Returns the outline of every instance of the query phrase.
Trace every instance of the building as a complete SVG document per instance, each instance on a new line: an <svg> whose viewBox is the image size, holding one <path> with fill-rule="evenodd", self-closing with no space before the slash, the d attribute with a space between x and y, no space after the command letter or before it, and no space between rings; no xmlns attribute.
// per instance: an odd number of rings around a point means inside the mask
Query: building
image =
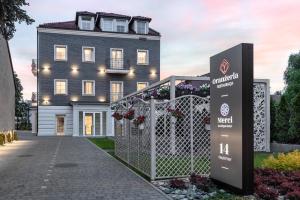
<svg viewBox="0 0 300 200"><path fill-rule="evenodd" d="M84 11L76 13L75 21L42 24L37 27L38 47L37 61L38 71L37 75L38 89L38 135L106 136L113 135L113 122L109 103L160 80L160 33L149 27L152 18L137 16L132 16L101 12L93 13Z"/></svg>
<svg viewBox="0 0 300 200"><path fill-rule="evenodd" d="M5 131L10 131L15 129L15 84L14 79L12 62L8 43L1 34L0 37L0 73L0 109L0 132Z"/></svg>

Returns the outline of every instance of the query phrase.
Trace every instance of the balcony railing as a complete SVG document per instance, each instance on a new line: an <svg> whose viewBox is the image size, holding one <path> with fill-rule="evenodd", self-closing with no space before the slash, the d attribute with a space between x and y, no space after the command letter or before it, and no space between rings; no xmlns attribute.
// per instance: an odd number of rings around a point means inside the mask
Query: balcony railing
<svg viewBox="0 0 300 200"><path fill-rule="evenodd" d="M107 73L120 73L125 74L129 73L129 68L130 64L129 60L122 59L110 58L112 59L108 59L106 64L107 64L108 68L107 66Z"/></svg>

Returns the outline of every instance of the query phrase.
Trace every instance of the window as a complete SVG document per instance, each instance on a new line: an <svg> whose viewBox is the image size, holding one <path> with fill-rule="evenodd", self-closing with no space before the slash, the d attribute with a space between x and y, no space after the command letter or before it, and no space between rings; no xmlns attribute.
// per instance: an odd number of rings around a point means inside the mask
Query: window
<svg viewBox="0 0 300 200"><path fill-rule="evenodd" d="M147 87L148 86L148 82L137 82L137 91L141 90Z"/></svg>
<svg viewBox="0 0 300 200"><path fill-rule="evenodd" d="M103 19L102 30L105 31L113 31L113 19Z"/></svg>
<svg viewBox="0 0 300 200"><path fill-rule="evenodd" d="M67 61L67 46L65 45L54 45L54 59L57 61Z"/></svg>
<svg viewBox="0 0 300 200"><path fill-rule="evenodd" d="M92 17L86 16L82 16L81 19L81 29L84 30L92 30L93 28L92 21Z"/></svg>
<svg viewBox="0 0 300 200"><path fill-rule="evenodd" d="M122 98L123 96L123 82L111 81L110 84L110 90L111 102L117 101L118 100Z"/></svg>
<svg viewBox="0 0 300 200"><path fill-rule="evenodd" d="M93 47L82 47L82 62L95 62L95 48Z"/></svg>
<svg viewBox="0 0 300 200"><path fill-rule="evenodd" d="M138 21L137 24L137 33L140 34L146 34L146 22Z"/></svg>
<svg viewBox="0 0 300 200"><path fill-rule="evenodd" d="M67 95L67 80L61 79L55 79L54 82L54 94L57 95Z"/></svg>
<svg viewBox="0 0 300 200"><path fill-rule="evenodd" d="M95 81L93 80L83 80L82 83L82 95L85 96L94 96L95 94Z"/></svg>
<svg viewBox="0 0 300 200"><path fill-rule="evenodd" d="M126 20L116 20L116 31L119 32L126 32Z"/></svg>
<svg viewBox="0 0 300 200"><path fill-rule="evenodd" d="M111 51L111 69L123 69L123 49L118 49L112 48Z"/></svg>
<svg viewBox="0 0 300 200"><path fill-rule="evenodd" d="M137 64L142 65L148 65L149 63L149 57L148 53L149 54L148 50L137 50Z"/></svg>

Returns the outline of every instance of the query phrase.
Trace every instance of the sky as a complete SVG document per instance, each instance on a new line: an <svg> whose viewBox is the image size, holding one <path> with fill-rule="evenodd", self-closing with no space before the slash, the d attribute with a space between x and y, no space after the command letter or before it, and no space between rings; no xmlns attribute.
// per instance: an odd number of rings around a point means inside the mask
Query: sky
<svg viewBox="0 0 300 200"><path fill-rule="evenodd" d="M226 49L241 43L254 43L254 78L270 79L271 93L284 89L283 73L287 65L289 55L300 51L300 0L294 0L244 0L240 1L234 0L130 0L123 1L117 0L87 0L83 1L67 0L54 1L50 0L27 0L31 5L24 8L35 21L32 25L16 24L17 31L13 39L9 41L14 68L21 80L24 90L24 99L30 99L32 91L36 91L36 80L31 72L31 60L36 57L36 43L37 39L36 28L39 24L53 22L75 20L75 11L111 12L133 16L140 15L153 18L149 26L161 33L161 79L165 78L171 75L201 75L209 72L209 58L214 55Z"/></svg>

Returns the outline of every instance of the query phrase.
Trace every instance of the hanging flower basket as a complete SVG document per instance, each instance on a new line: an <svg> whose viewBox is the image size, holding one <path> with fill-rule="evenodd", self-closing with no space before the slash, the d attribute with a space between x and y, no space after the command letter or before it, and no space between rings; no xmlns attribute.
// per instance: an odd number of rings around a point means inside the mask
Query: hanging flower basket
<svg viewBox="0 0 300 200"><path fill-rule="evenodd" d="M203 120L203 121L205 125L205 129L208 131L212 130L211 129L210 122L210 117L205 117Z"/></svg>
<svg viewBox="0 0 300 200"><path fill-rule="evenodd" d="M135 119L134 119L133 123L141 130L145 129L144 128L144 126L145 116L141 115L139 116Z"/></svg>
<svg viewBox="0 0 300 200"><path fill-rule="evenodd" d="M119 121L123 119L123 115L117 112L113 113L112 117L118 121Z"/></svg>
<svg viewBox="0 0 300 200"><path fill-rule="evenodd" d="M129 109L127 112L127 113L124 114L124 118L129 120L133 120L134 119L134 115L135 111L133 109Z"/></svg>
<svg viewBox="0 0 300 200"><path fill-rule="evenodd" d="M184 116L184 114L180 111L178 109L174 109L168 108L167 110L171 115L172 116L177 119L182 119Z"/></svg>

